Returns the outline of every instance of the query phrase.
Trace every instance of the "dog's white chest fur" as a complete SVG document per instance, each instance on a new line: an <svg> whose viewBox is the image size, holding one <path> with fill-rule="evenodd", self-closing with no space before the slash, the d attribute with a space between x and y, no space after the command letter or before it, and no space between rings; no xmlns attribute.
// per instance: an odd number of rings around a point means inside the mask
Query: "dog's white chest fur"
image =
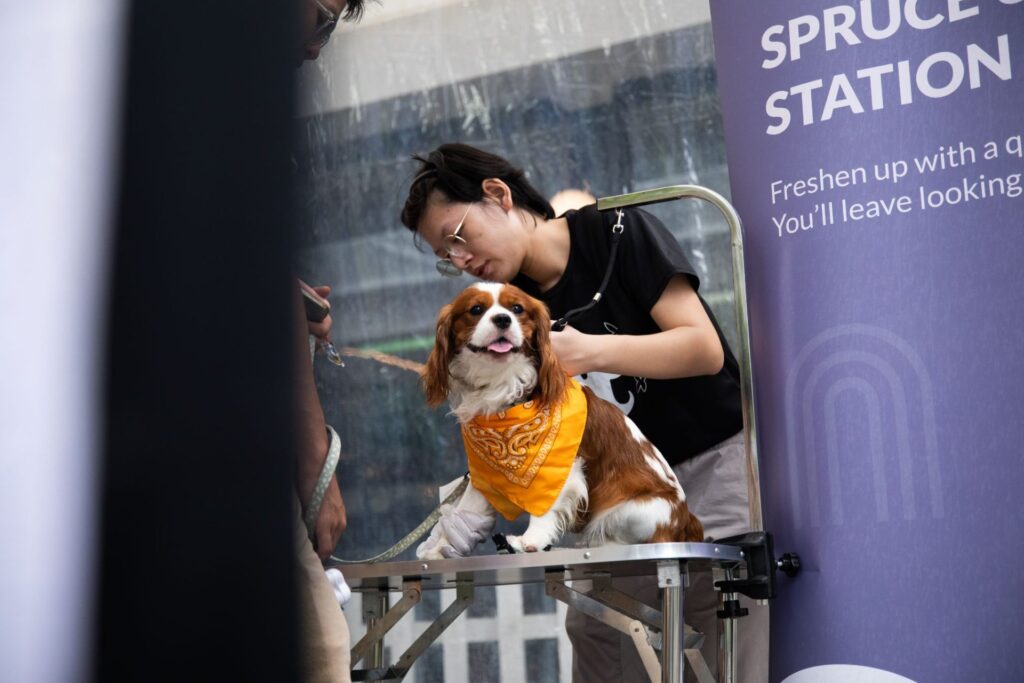
<svg viewBox="0 0 1024 683"><path fill-rule="evenodd" d="M511 405L525 400L533 390L537 381L537 370L527 357L519 355L501 363L483 362L473 352L464 349L455 355L450 366L453 388L449 398L453 413L463 425L477 415L493 414Z"/></svg>

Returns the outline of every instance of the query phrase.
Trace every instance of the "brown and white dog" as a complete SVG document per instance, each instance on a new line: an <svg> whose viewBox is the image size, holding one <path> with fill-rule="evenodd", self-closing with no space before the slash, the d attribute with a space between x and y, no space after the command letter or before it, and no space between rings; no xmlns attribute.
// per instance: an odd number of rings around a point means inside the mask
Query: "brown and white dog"
<svg viewBox="0 0 1024 683"><path fill-rule="evenodd" d="M525 534L506 539L518 551L536 551L554 543L567 531L582 533L585 546L655 542L702 542L704 530L696 517L689 512L682 487L660 452L620 410L583 387L587 412L581 441L567 478L549 510L538 516L531 515ZM423 388L432 407L449 400L453 413L464 427L477 416L494 414L530 399L542 406L560 403L571 380L565 373L550 345L550 317L545 305L514 286L494 283L476 283L465 290L441 310L437 322L436 341L423 374ZM480 491L470 485L456 508L494 517L494 509ZM422 553L421 560L441 557L436 549Z"/></svg>

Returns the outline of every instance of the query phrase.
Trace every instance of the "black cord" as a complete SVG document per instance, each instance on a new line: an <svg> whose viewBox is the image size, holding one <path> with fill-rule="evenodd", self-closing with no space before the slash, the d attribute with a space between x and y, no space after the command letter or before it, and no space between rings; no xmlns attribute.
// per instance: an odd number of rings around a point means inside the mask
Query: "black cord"
<svg viewBox="0 0 1024 683"><path fill-rule="evenodd" d="M608 264L602 281L598 290L590 301L586 305L571 310L552 324L551 331L562 331L567 325L569 320L585 312L597 304L601 299L612 274L616 255L623 229L622 221L623 211L617 210L618 220L612 230L612 241Z"/></svg>

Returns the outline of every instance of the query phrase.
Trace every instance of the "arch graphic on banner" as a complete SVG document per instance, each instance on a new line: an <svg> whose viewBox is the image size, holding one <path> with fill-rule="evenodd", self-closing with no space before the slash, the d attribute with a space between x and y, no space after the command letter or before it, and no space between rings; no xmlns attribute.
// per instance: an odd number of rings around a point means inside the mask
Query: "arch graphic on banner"
<svg viewBox="0 0 1024 683"><path fill-rule="evenodd" d="M915 683L912 679L887 671L871 667L856 665L822 665L798 671L785 678L781 683Z"/></svg>
<svg viewBox="0 0 1024 683"><path fill-rule="evenodd" d="M874 492L876 521L883 522L890 520L888 483L885 475L886 457L885 423L891 424L898 471L903 520L917 518L913 461L924 458L932 518L944 517L944 509L932 386L929 374L917 353L898 335L877 326L856 324L835 326L815 336L799 352L788 375L785 394L787 445L791 508L795 527L821 526L821 490L814 453L825 451L828 498L831 503L831 525L843 525L842 493L843 488L838 425L841 421L840 398L859 398L866 412L867 452ZM913 444L912 435L920 434L920 444ZM801 487L800 472L804 473L805 485ZM919 419L916 429L910 426Z"/></svg>

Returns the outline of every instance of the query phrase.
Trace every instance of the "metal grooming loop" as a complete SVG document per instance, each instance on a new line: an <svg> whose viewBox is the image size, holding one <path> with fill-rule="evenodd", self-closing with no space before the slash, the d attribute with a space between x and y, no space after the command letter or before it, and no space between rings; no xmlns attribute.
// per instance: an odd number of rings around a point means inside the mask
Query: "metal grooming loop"
<svg viewBox="0 0 1024 683"><path fill-rule="evenodd" d="M690 569L718 568L727 576L746 567L746 553L738 546L703 543L661 543L655 544L555 550L540 553L477 556L448 560L346 565L342 569L352 589L363 593L363 609L368 631L351 650L352 667L365 660L366 668L352 670L352 681L402 680L417 659L472 602L475 587L535 583L545 583L547 594L632 637L652 683L682 683L684 657L701 683L715 683L699 651L703 636L683 626L684 591ZM456 599L389 668L383 665L383 638L421 599L422 591L456 588ZM662 608L660 612L612 588L613 577L655 575L662 590ZM728 628L723 643L725 662L733 661L734 643ZM581 580L591 581L594 588L584 593L568 583ZM392 591L403 596L393 605L388 605ZM720 680L731 680L732 669L721 673Z"/></svg>
<svg viewBox="0 0 1024 683"><path fill-rule="evenodd" d="M675 185L597 199L598 211L640 206L687 198L696 198L709 202L721 211L729 227L731 238L734 293L740 349L737 354L741 379L741 404L743 420L743 429L748 471L748 497L750 509L750 524L753 531L764 530L759 482L757 448L757 433L755 419L753 381L751 368L750 345L744 263L742 227L739 215L731 204L719 194L705 187L694 185Z"/></svg>

